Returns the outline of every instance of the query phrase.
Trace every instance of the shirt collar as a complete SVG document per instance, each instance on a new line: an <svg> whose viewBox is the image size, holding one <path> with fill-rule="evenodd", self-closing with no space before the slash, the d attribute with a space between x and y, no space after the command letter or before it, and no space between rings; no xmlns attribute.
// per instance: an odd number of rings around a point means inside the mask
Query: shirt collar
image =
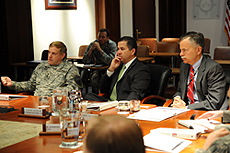
<svg viewBox="0 0 230 153"><path fill-rule="evenodd" d="M135 56L134 58L125 64L126 69L128 69L128 68L136 58Z"/></svg>
<svg viewBox="0 0 230 153"><path fill-rule="evenodd" d="M200 59L194 64L192 65L194 70L195 73L200 66L201 62L203 58L203 54Z"/></svg>
<svg viewBox="0 0 230 153"><path fill-rule="evenodd" d="M51 65L47 62L46 64L45 62L45 67L49 67L54 68L56 69L61 68L63 67L66 60L67 59L63 60L59 65Z"/></svg>

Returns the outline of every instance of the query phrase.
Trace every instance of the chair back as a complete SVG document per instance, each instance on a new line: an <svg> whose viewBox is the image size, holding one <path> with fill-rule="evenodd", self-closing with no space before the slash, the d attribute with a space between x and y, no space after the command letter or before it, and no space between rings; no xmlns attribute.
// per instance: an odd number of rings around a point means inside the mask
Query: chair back
<svg viewBox="0 0 230 153"><path fill-rule="evenodd" d="M136 41L137 45L141 45L141 41L138 40Z"/></svg>
<svg viewBox="0 0 230 153"><path fill-rule="evenodd" d="M84 56L85 50L87 49L88 45L82 45L79 47L79 51L78 56Z"/></svg>
<svg viewBox="0 0 230 153"><path fill-rule="evenodd" d="M209 54L210 52L210 48L211 40L208 38L204 38L205 43L204 52L205 53Z"/></svg>
<svg viewBox="0 0 230 153"><path fill-rule="evenodd" d="M164 97L165 91L168 84L168 81L172 71L169 67L155 64L148 64L148 65L150 72L151 79L150 86L149 95L157 95L163 97ZM159 104L158 106L160 106Z"/></svg>
<svg viewBox="0 0 230 153"><path fill-rule="evenodd" d="M228 46L219 46L215 48L214 51L214 55L213 59L216 60L229 60L230 58L230 47ZM230 69L228 65L222 65L223 68L225 73L227 84L229 87L230 85Z"/></svg>
<svg viewBox="0 0 230 153"><path fill-rule="evenodd" d="M157 50L155 51L160 52L179 52L179 50L178 43L176 42L161 42L163 41L157 43Z"/></svg>
<svg viewBox="0 0 230 153"><path fill-rule="evenodd" d="M229 60L230 58L230 47L228 46L219 46L215 48L214 53L214 60Z"/></svg>
<svg viewBox="0 0 230 153"><path fill-rule="evenodd" d="M41 60L48 60L48 50L43 50L41 57Z"/></svg>
<svg viewBox="0 0 230 153"><path fill-rule="evenodd" d="M230 68L223 68L225 73L227 84L229 87L230 85ZM230 92L229 91L229 93L230 93Z"/></svg>
<svg viewBox="0 0 230 153"><path fill-rule="evenodd" d="M177 42L178 43L180 38L164 38L160 41L167 42Z"/></svg>
<svg viewBox="0 0 230 153"><path fill-rule="evenodd" d="M149 46L147 45L138 45L137 48L137 55L136 53L137 57L148 57L149 55Z"/></svg>
<svg viewBox="0 0 230 153"><path fill-rule="evenodd" d="M148 45L149 47L149 51L151 52L155 52L156 51L156 47L157 39L155 38L139 38L137 41L138 44L144 45Z"/></svg>

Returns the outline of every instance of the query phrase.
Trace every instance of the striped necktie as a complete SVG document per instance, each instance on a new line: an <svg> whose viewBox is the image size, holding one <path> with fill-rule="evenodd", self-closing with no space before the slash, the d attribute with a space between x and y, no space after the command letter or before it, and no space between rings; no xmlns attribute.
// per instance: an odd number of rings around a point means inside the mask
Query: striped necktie
<svg viewBox="0 0 230 153"><path fill-rule="evenodd" d="M124 64L122 68L123 69L121 69L117 80L113 88L113 90L110 96L110 99L113 101L117 100L116 86L118 81L119 81L126 67L125 66Z"/></svg>
<svg viewBox="0 0 230 153"><path fill-rule="evenodd" d="M193 92L194 86L194 70L192 66L191 65L190 72L190 77L188 87L187 96L190 103L191 104L195 103L194 102Z"/></svg>

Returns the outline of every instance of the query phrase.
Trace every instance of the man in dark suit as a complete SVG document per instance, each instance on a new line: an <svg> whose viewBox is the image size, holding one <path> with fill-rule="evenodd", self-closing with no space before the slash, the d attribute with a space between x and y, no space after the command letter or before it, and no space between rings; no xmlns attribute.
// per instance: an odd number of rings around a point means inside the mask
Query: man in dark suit
<svg viewBox="0 0 230 153"><path fill-rule="evenodd" d="M228 88L226 84L226 80L224 72L222 67L207 55L203 55L203 50L205 45L204 41L204 37L202 33L192 32L188 32L181 37L179 42L180 46L180 55L183 61L180 67L180 77L178 85L178 89L174 97L172 107L177 108L184 108L202 110L210 110L227 109L228 107L227 95L226 95Z"/></svg>
<svg viewBox="0 0 230 153"><path fill-rule="evenodd" d="M106 73L102 78L100 84L100 90L101 92L106 94L106 97L98 97L96 94L93 98L91 93L89 98L86 94L85 100L86 99L91 100L100 100L104 101L111 100L120 100L143 99L146 93L149 88L150 80L150 73L148 67L144 64L139 61L136 56L137 46L135 39L131 37L126 36L119 39L118 44L118 49L114 59L112 61Z"/></svg>

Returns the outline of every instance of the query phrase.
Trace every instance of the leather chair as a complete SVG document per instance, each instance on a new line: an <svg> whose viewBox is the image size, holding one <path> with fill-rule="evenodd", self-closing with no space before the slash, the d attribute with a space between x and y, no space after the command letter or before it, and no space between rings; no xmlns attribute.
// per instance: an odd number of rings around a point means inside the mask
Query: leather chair
<svg viewBox="0 0 230 153"><path fill-rule="evenodd" d="M83 56L85 52L86 48L87 50L88 45L81 45L79 48L78 56Z"/></svg>
<svg viewBox="0 0 230 153"><path fill-rule="evenodd" d="M150 85L150 89L147 94L148 96L144 98L141 102L143 104L155 104L158 106L163 106L166 100L164 97L165 91L168 84L168 81L172 71L170 68L165 66L153 64L148 64L149 70L150 70L151 80Z"/></svg>
<svg viewBox="0 0 230 153"><path fill-rule="evenodd" d="M210 48L211 40L208 38L204 38L205 43L204 52L205 53L209 55L210 53Z"/></svg>
<svg viewBox="0 0 230 153"><path fill-rule="evenodd" d="M137 45L141 45L141 41L138 40L136 41Z"/></svg>
<svg viewBox="0 0 230 153"><path fill-rule="evenodd" d="M179 54L179 50L178 43L176 42L164 42L162 41L157 43L157 47L156 51L159 52L178 52Z"/></svg>
<svg viewBox="0 0 230 153"><path fill-rule="evenodd" d="M160 41L165 42L177 42L178 43L180 38L164 38Z"/></svg>
<svg viewBox="0 0 230 153"><path fill-rule="evenodd" d="M230 47L228 46L219 46L215 48L214 51L214 60L229 60L230 58Z"/></svg>
<svg viewBox="0 0 230 153"><path fill-rule="evenodd" d="M174 53L178 53L179 55L179 46L177 42L169 42L161 41L157 43L156 53L157 52L162 52L167 53L165 52ZM168 56L162 57L164 56L156 56L155 59L155 63L158 64L166 66L170 66L170 67L172 66L179 67L179 65L181 62L180 58L178 58L174 56L172 57Z"/></svg>
<svg viewBox="0 0 230 153"><path fill-rule="evenodd" d="M43 50L41 57L41 60L48 60L48 50Z"/></svg>
<svg viewBox="0 0 230 153"><path fill-rule="evenodd" d="M230 60L230 47L228 46L219 46L215 48L214 53L214 60ZM227 65L222 65L223 69L224 69L227 81L227 84L230 85L230 67Z"/></svg>
<svg viewBox="0 0 230 153"><path fill-rule="evenodd" d="M148 57L149 55L149 46L147 45L138 45L137 48L137 57Z"/></svg>
<svg viewBox="0 0 230 153"><path fill-rule="evenodd" d="M156 47L157 39L155 38L139 38L137 41L138 44L144 45L148 45L149 47L149 51L151 52L155 52L156 51Z"/></svg>
<svg viewBox="0 0 230 153"><path fill-rule="evenodd" d="M228 86L230 86L230 68L224 68L224 71L225 73Z"/></svg>

